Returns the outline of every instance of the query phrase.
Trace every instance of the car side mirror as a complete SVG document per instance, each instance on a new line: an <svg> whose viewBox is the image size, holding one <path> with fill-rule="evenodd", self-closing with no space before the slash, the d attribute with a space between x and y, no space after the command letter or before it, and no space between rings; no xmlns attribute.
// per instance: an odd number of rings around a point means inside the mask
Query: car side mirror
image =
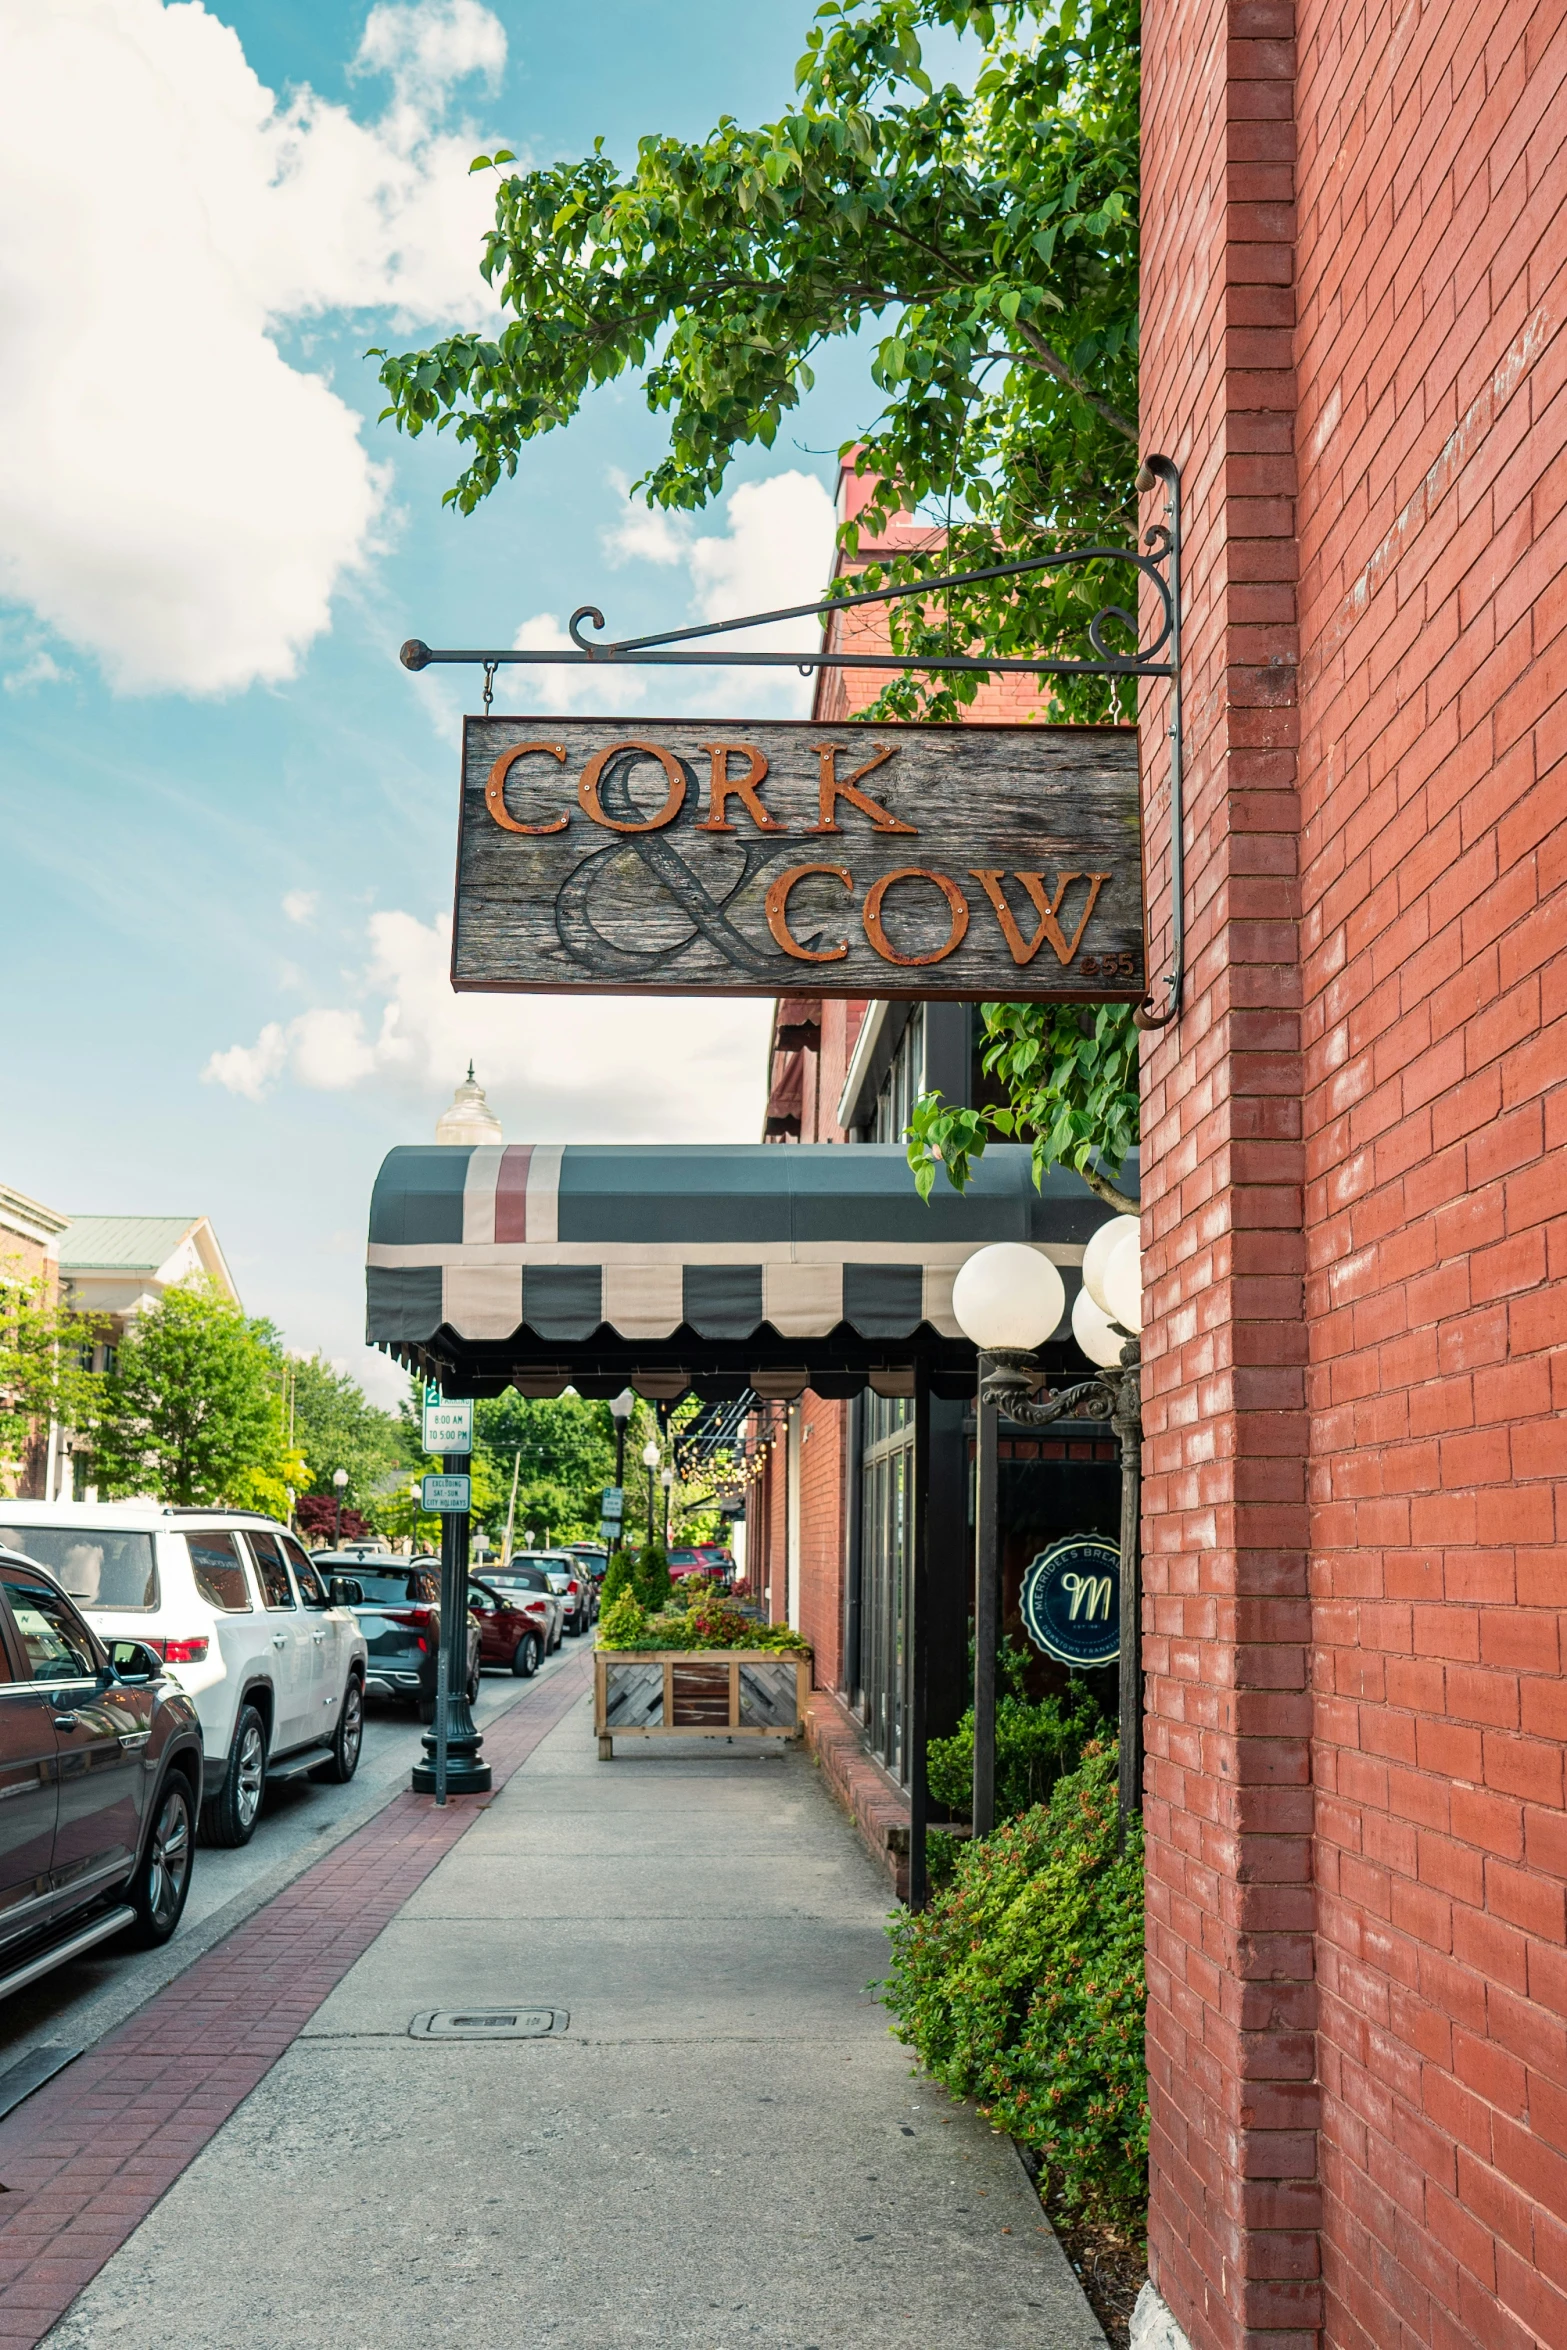
<svg viewBox="0 0 1567 2350"><path fill-rule="evenodd" d="M129 1683L141 1683L153 1681L163 1677L165 1669L162 1657L146 1643L132 1640L120 1640L109 1644L110 1663L116 1680Z"/></svg>
<svg viewBox="0 0 1567 2350"><path fill-rule="evenodd" d="M330 1578L328 1589L330 1603L335 1606L355 1607L364 1603L363 1586L359 1579L351 1576L336 1575Z"/></svg>

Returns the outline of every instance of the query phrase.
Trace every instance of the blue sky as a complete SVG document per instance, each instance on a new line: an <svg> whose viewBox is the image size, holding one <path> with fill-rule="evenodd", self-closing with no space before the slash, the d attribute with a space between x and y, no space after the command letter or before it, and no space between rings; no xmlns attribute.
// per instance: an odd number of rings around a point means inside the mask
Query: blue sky
<svg viewBox="0 0 1567 2350"><path fill-rule="evenodd" d="M622 156L646 130L700 132L722 112L763 118L785 99L810 7L604 0L580 10L522 0L428 0L402 7L277 0L206 10L151 0L55 0L12 27L0 111L0 306L17 325L0 414L0 769L6 801L8 967L1 1179L68 1212L209 1212L248 1306L390 1392L362 1345L362 1242L369 1187L386 1147L426 1136L472 1051L509 1138L752 1139L759 1129L766 1006L452 998L438 925L449 909L462 671L410 679L394 660L399 642L545 641L578 602L600 602L617 634L810 593L827 565L834 449L871 411L861 354L831 355L790 439L741 463L724 500L689 526L655 525L623 492L661 443L634 385L602 393L569 431L535 445L515 482L466 522L439 506L455 465L448 443L402 443L381 426L369 343L420 340L484 303L474 259L484 202L466 159L500 140L537 159L584 152L598 133ZM799 684L736 671L625 706L784 712Z"/></svg>

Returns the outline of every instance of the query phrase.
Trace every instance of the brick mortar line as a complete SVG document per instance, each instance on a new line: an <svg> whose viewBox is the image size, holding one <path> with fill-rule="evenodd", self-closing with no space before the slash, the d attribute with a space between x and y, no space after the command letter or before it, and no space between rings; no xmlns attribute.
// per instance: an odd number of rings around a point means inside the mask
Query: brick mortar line
<svg viewBox="0 0 1567 2350"><path fill-rule="evenodd" d="M484 1735L496 1782L491 1796L463 1799L442 1813L429 1796L399 1793L153 1996L55 2082L47 2084L0 2126L0 2172L11 2191L0 2211L0 2347L32 2350L299 2036L315 2012L462 1836L591 1687L591 1660L581 1654L527 1700L509 1709ZM106 2123L119 2151L111 2170L99 2148ZM269 2003L262 1988L270 1979L279 1988Z"/></svg>

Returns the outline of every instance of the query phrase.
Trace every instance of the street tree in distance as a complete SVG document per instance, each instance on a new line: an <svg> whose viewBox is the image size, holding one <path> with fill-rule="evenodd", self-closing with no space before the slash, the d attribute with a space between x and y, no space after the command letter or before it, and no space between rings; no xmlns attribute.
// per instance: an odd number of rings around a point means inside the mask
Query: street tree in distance
<svg viewBox="0 0 1567 2350"><path fill-rule="evenodd" d="M113 1371L99 1379L89 1422L92 1479L107 1496L145 1494L176 1504L221 1504L283 1512L288 1485L301 1465L287 1453L281 1398L280 1353L272 1324L249 1317L211 1281L176 1284L134 1318L117 1350Z"/></svg>
<svg viewBox="0 0 1567 2350"><path fill-rule="evenodd" d="M469 514L511 473L529 443L569 423L593 389L638 374L651 411L668 419L668 449L637 485L652 506L695 510L716 495L741 448L773 445L828 341L872 332L879 410L854 437L871 501L840 533L848 557L901 506L934 522L929 545L886 566L863 564L853 585L903 584L1069 545L1136 545L1139 43L1135 0L827 0L806 37L793 103L756 128L725 117L702 139L647 135L624 172L606 153L523 170L505 148L472 166L497 171L496 214L480 266L508 320L498 336L463 331L416 352L380 354L389 415L404 432L451 431L468 460L447 500ZM987 1005L985 1059L1006 1098L976 1113L925 1096L909 1134L911 1167L927 1195L940 1166L959 1187L993 1131L1031 1141L1036 1169L1071 1163L1110 1205L1125 1204L1115 1180L1137 1133L1136 1038L1130 1009ZM1136 609L1137 574L1113 561L906 599L887 608L895 650L1082 657L1088 621L1105 606ZM866 715L956 719L980 678L910 674L891 683ZM1135 680L1055 679L1048 715L1087 721L1135 714ZM931 77L922 38L938 29L972 37L976 72L963 84ZM1134 639L1112 616L1101 629L1123 651Z"/></svg>
<svg viewBox="0 0 1567 2350"><path fill-rule="evenodd" d="M339 1371L318 1355L287 1358L284 1366L295 1448L304 1458L304 1493L336 1505L335 1473L340 1467L349 1473L344 1499L358 1514L399 1490L420 1456L416 1432L396 1413L373 1406L351 1374ZM299 1522L317 1530L324 1521L300 1508Z"/></svg>
<svg viewBox="0 0 1567 2350"><path fill-rule="evenodd" d="M77 1311L59 1296L51 1279L14 1258L0 1259L0 1465L14 1475L32 1468L51 1420L67 1428L76 1426L86 1409L94 1384L85 1366L99 1329L94 1317Z"/></svg>

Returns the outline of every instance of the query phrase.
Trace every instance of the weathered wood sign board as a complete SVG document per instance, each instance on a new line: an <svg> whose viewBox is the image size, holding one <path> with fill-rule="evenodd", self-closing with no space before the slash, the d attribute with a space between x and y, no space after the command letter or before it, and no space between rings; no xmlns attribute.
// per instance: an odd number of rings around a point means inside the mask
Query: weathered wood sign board
<svg viewBox="0 0 1567 2350"><path fill-rule="evenodd" d="M458 990L568 990L679 994L918 996L1138 1000L1146 990L1136 728L490 717L466 719L452 974Z"/></svg>

